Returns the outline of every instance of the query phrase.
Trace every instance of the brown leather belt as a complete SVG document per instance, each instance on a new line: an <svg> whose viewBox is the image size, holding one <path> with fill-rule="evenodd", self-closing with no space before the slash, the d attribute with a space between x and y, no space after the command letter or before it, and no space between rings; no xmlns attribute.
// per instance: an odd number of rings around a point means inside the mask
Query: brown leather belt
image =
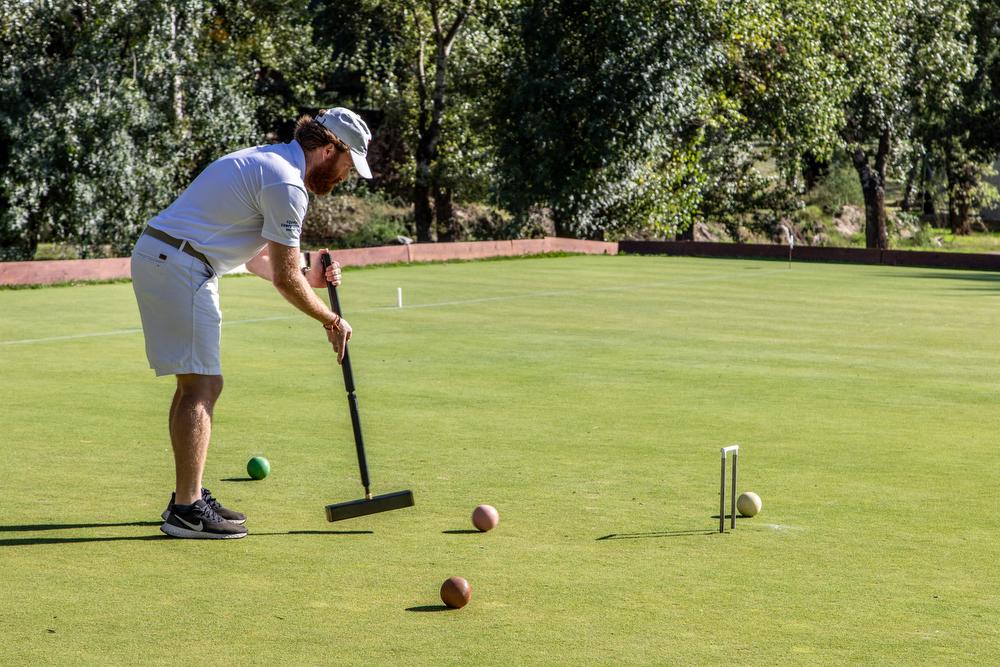
<svg viewBox="0 0 1000 667"><path fill-rule="evenodd" d="M211 268L211 264L203 254L191 247L190 243L172 236L158 229L147 226L142 233L148 235L167 244L179 249L190 256L204 263Z"/></svg>

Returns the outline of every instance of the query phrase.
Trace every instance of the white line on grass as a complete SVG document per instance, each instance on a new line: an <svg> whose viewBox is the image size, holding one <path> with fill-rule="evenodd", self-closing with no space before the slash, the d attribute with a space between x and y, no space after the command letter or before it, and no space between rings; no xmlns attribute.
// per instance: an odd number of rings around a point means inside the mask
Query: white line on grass
<svg viewBox="0 0 1000 667"><path fill-rule="evenodd" d="M72 340L93 337L111 336L136 333L141 332L141 328L132 328L110 331L71 335L47 337L43 338L0 341L0 345L5 345L26 344L67 340Z"/></svg>
<svg viewBox="0 0 1000 667"><path fill-rule="evenodd" d="M473 304L529 298L565 296L570 296L600 292L627 292L660 287L670 287L680 284L709 282L715 280L723 280L736 277L737 273L681 280L661 281L621 286L588 288L587 290L572 290L542 291L500 296L463 300L408 305L401 309L397 306L385 306L355 312L397 311L411 309ZM776 273L787 273L787 269L782 269L749 274L737 274L743 277L756 277Z"/></svg>
<svg viewBox="0 0 1000 667"><path fill-rule="evenodd" d="M41 338L0 341L0 345L30 344L37 343L79 339L140 333L142 328L130 328L110 331L47 337ZM224 325L231 325L253 323L282 320L297 319L299 316L277 316L273 317L257 318L241 320L236 320L229 322L223 322Z"/></svg>
<svg viewBox="0 0 1000 667"><path fill-rule="evenodd" d="M747 278L779 273L786 273L786 268L781 270L763 271L749 274L743 272L687 279L636 284L623 286L597 287L584 290L564 290L531 292L518 294L451 301L409 305L402 309L395 306L376 307L351 311L355 313L394 312L416 309L466 305L522 299L570 296L600 292L626 292L661 287L671 287L679 284L700 283L739 277ZM142 328L130 328L109 331L28 339L0 341L0 345L31 344L140 333ZM224 326L299 319L302 315L290 315L227 321L222 322Z"/></svg>

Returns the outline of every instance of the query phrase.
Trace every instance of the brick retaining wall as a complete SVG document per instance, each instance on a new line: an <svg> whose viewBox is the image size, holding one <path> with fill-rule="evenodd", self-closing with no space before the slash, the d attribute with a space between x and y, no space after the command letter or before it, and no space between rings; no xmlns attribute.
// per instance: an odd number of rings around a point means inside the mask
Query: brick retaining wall
<svg viewBox="0 0 1000 667"><path fill-rule="evenodd" d="M494 257L529 255L550 252L565 252L614 255L618 253L618 245L614 243L548 237L543 239L454 243L424 243L331 251L331 255L344 266L363 266L367 265L452 260L467 260ZM10 262L0 263L0 285L21 285L48 284L77 281L120 279L130 278L130 258Z"/></svg>
<svg viewBox="0 0 1000 667"><path fill-rule="evenodd" d="M797 246L792 253L793 261L841 262L845 263L977 270L1000 271L1000 254L951 253L943 252ZM779 245L695 242L685 241L621 241L618 246L622 253L727 258L768 259L788 259L788 247Z"/></svg>

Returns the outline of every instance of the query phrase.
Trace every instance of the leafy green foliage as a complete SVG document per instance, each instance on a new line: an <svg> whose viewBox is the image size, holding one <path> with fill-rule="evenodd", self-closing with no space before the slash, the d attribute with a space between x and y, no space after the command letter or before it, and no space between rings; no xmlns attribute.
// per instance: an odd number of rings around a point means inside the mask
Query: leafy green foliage
<svg viewBox="0 0 1000 667"><path fill-rule="evenodd" d="M829 216L840 210L842 206L849 204L858 205L863 205L863 195L856 171L851 165L849 159L840 151L833 160L828 173L810 193L808 198L811 202L820 207L825 214Z"/></svg>
<svg viewBox="0 0 1000 667"><path fill-rule="evenodd" d="M377 130L371 151L377 179L345 186L348 195L371 191L423 202L413 216L425 237L433 199L439 238L530 235L554 226L558 234L597 238L674 235L698 221L722 223L735 238L745 226L762 235L814 202L828 212L863 193L870 226L888 224L883 202L887 178L907 179L911 187L947 197L952 218L964 219L998 197L986 181L1000 148L1000 0L621 0L600 3L593 0L318 0L305 4L282 0L110 0L0 1L0 259L30 258L45 241L70 242L81 256L126 252L145 220L171 201L212 158L246 145L285 137L298 111L340 104L360 108ZM819 165L832 170L813 193L806 192L800 174ZM462 218L472 201L500 206L505 211ZM441 49L450 22L464 16L457 38ZM829 166L846 152L854 166Z"/></svg>
<svg viewBox="0 0 1000 667"><path fill-rule="evenodd" d="M730 133L718 128L708 131L700 156L706 178L701 185L701 197L698 206L698 217L705 222L717 222L725 226L730 237L734 240L741 239L741 228L758 233L770 233L780 220L797 210L799 202L795 192L787 186L777 174L764 175L759 166L770 155L765 149L755 147L751 142L738 140Z"/></svg>
<svg viewBox="0 0 1000 667"><path fill-rule="evenodd" d="M376 194L363 192L361 196L312 196L302 232L302 243L304 247L316 249L323 247L338 248L352 248L396 244L398 236L413 234L406 228L412 225L412 210L401 202Z"/></svg>
<svg viewBox="0 0 1000 667"><path fill-rule="evenodd" d="M845 3L802 0L751 0L747 2L712 2L714 37L725 57L710 70L707 81L713 92L713 123L733 133L735 139L766 141L779 161L795 167L804 153L827 157L837 142L837 133L844 123L843 102L848 94L845 64L831 55L833 31Z"/></svg>
<svg viewBox="0 0 1000 667"><path fill-rule="evenodd" d="M376 162L374 186L397 196L411 198L415 204L418 235L429 241L429 196L467 200L487 199L496 168L488 131L489 115L483 91L490 87L490 77L502 66L496 61L504 36L505 0L478 2L451 0L416 0L404 3L381 0L322 0L317 3L316 23L319 43L331 54L333 90L362 106L379 110L378 129L372 152ZM448 214L443 206L436 211L439 226L448 226ZM343 16L353 17L348 24L341 20Z"/></svg>
<svg viewBox="0 0 1000 667"><path fill-rule="evenodd" d="M260 120L290 113L292 99L310 88L306 79L289 82L277 73L303 66L309 50L309 35L292 3L275 0L241 3L227 1L139 2L135 0L103 0L87 3L65 0L53 3L8 3L0 21L0 138L7 149L0 157L0 236L6 258L31 258L38 242L52 237L77 244L81 256L126 252L146 220L178 194L199 169L219 155L264 137ZM280 78L287 89L272 86ZM272 29L270 20L286 26Z"/></svg>
<svg viewBox="0 0 1000 667"><path fill-rule="evenodd" d="M495 104L500 202L521 216L535 204L552 208L558 233L598 236L640 228L672 230L689 225L700 194L701 172L697 157L702 93L698 77L704 65L706 24L695 3L665 1L609 3L561 0L533 0L515 13L516 39L509 44L507 76L497 90Z"/></svg>
<svg viewBox="0 0 1000 667"><path fill-rule="evenodd" d="M924 26L920 44L933 43L932 36L935 31L950 24L957 40L945 55L954 60L961 57L967 64L966 76L957 81L957 87L944 95L929 87L916 96L912 114L914 122L913 147L908 156L911 165L928 170L935 170L943 176L941 187L948 203L948 212L952 228L960 233L969 233L969 209L992 205L996 200L996 190L988 184L987 177L992 174L992 164L1000 152L1000 104L995 94L1000 90L1000 36L996 31L996 22L1000 14L1000 4L992 0L981 0L974 3L942 3L937 15L931 16ZM930 48L918 48L912 66L922 72L928 69L927 63L942 61L942 54Z"/></svg>

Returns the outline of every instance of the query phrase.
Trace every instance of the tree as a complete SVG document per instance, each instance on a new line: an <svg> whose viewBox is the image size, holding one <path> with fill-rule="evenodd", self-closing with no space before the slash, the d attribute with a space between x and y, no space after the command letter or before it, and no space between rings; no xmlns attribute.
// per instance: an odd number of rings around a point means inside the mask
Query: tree
<svg viewBox="0 0 1000 667"><path fill-rule="evenodd" d="M963 47L963 37L968 28L966 3L961 0L893 0L885 3L852 3L846 8L841 25L843 47L834 51L847 67L853 93L846 105L847 121L841 135L858 173L865 199L867 247L887 248L885 185L894 146L905 149L908 138L912 135L916 109L932 98L936 104L947 107L957 99L960 84L972 75L969 52Z"/></svg>
<svg viewBox="0 0 1000 667"><path fill-rule="evenodd" d="M708 175L702 197L701 216L725 224L734 238L739 227L748 226L767 232L798 207L798 175L807 164L817 174L829 160L844 122L843 106L850 92L843 64L830 55L825 34L837 18L838 4L811 0L755 0L744 2L709 2L714 49L719 55L705 74L705 87L709 94L705 140L701 152L704 172ZM780 169L775 176L763 176L754 165L772 158Z"/></svg>
<svg viewBox="0 0 1000 667"><path fill-rule="evenodd" d="M332 87L361 106L379 110L380 122L375 141L396 138L413 160L402 176L388 184L395 190L407 187L413 203L417 238L421 241L448 238L452 225L453 200L466 194L486 191L487 170L482 166L488 159L482 133L472 130L473 124L482 124L481 88L473 87L492 66L489 62L503 36L495 20L508 0L410 0L401 3L382 0L327 0L319 3L320 13L317 21L322 45L330 50L335 64ZM386 186L384 175L376 172L376 186ZM349 27L338 20L343 14L353 17Z"/></svg>
<svg viewBox="0 0 1000 667"><path fill-rule="evenodd" d="M283 0L260 0L253 2L186 0L179 2L124 0L64 1L51 3L5 2L0 18L0 141L0 239L5 258L32 258L39 242L49 238L75 243L81 256L127 252L146 220L167 204L209 160L264 136L258 118L290 107L280 86L267 86L289 71L288 89L307 90L310 58L308 26L295 6ZM271 20L284 27L271 29Z"/></svg>
<svg viewBox="0 0 1000 667"><path fill-rule="evenodd" d="M726 59L712 74L713 87L719 90L714 118L720 119L721 136L735 143L763 140L785 174L787 184L797 188L798 173L820 171L838 144L851 156L864 195L866 214L866 246L883 248L887 246L885 185L888 174L897 164L912 165L908 158L915 150L911 139L918 110L932 108L946 110L955 107L959 84L971 75L968 51L963 45L968 26L965 0L890 0L874 3L857 0L753 0L739 3L719 2L716 7Z"/></svg>
<svg viewBox="0 0 1000 667"><path fill-rule="evenodd" d="M971 57L972 74L961 81L956 95L944 96L933 90L925 90L915 105L915 141L921 149L912 161L915 168L926 170L936 168L944 174L949 224L955 234L971 234L970 210L993 203L997 200L996 190L985 178L993 172L992 165L1000 151L1000 39L996 29L1000 14L1000 4L994 0L980 0L971 4L966 28L956 32L963 37L962 49ZM913 67L924 68L926 61L941 57L937 52L923 51L914 60ZM930 25L925 28L932 31L938 26Z"/></svg>
<svg viewBox="0 0 1000 667"><path fill-rule="evenodd" d="M452 192L432 181L432 164L437 159L445 110L449 60L455 40L474 7L474 0L461 0L449 15L442 12L444 0L429 0L425 3L410 0L408 8L413 20L416 40L417 142L415 157L416 170L413 199L418 240L431 241L432 211L429 198L433 194L442 224L446 229L451 217ZM433 54L433 67L428 67L428 50Z"/></svg>
<svg viewBox="0 0 1000 667"><path fill-rule="evenodd" d="M699 3L664 0L649 1L629 0L611 3L588 0L532 0L516 10L512 19L516 31L507 52L508 73L495 90L494 102L499 172L498 197L503 204L522 218L535 206L551 208L557 235L597 238L623 235L635 230L656 229L667 234L690 225L697 209L702 175L698 159L698 145L701 140L703 92L699 81L706 65L707 21Z"/></svg>

